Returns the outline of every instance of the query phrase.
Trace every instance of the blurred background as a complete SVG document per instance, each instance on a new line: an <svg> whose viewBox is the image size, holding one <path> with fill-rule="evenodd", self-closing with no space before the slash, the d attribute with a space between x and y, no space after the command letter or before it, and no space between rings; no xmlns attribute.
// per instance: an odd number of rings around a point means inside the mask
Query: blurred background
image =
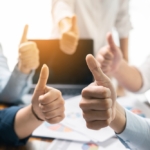
<svg viewBox="0 0 150 150"><path fill-rule="evenodd" d="M2 43L3 49L5 55L8 59L8 63L11 70L12 70L15 65L17 61L18 53L17 54L18 48L18 46L23 30L25 24L29 24L29 29L28 38L31 39L39 39L43 38L45 39L52 38L52 29L53 27L51 13L51 0L0 0L0 42ZM150 52L150 0L130 0L130 12L131 20L133 27L133 28L130 34L129 53L129 59L130 63L139 66Z"/></svg>

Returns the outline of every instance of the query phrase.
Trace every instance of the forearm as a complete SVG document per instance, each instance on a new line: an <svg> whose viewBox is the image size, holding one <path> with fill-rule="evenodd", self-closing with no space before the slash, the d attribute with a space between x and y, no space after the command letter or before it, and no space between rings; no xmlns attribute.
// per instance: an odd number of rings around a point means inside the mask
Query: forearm
<svg viewBox="0 0 150 150"><path fill-rule="evenodd" d="M117 135L123 144L128 148L134 150L149 150L150 146L150 120L148 119L143 118L129 111L124 109L125 113L124 118L126 115L126 122L124 123L118 119L114 120L116 126L118 121L123 128L124 125L124 129L119 133L115 130L117 134ZM117 116L122 116L118 114L117 114ZM119 130L119 125L118 128Z"/></svg>
<svg viewBox="0 0 150 150"><path fill-rule="evenodd" d="M121 38L120 41L120 48L122 52L124 60L125 59L128 63L128 40L129 42L128 38Z"/></svg>
<svg viewBox="0 0 150 150"><path fill-rule="evenodd" d="M134 92L136 92L141 89L143 82L143 80L140 72L136 68L129 65L128 64L126 61L122 60L119 67L115 72L114 74L113 72L113 75L117 80L120 84L121 85L127 89L128 90Z"/></svg>
<svg viewBox="0 0 150 150"><path fill-rule="evenodd" d="M10 103L18 103L19 100L21 100L22 96L29 90L32 79L32 77L34 73L35 72L30 73L29 75L21 73L18 69L18 67L17 65L11 74L11 77L10 75L9 79L3 88L0 95L0 100L1 102Z"/></svg>
<svg viewBox="0 0 150 150"><path fill-rule="evenodd" d="M31 105L28 106L19 110L16 115L14 124L14 128L17 135L19 139L23 139L27 137L32 134L32 132L43 122L38 120L37 119L33 114L31 109Z"/></svg>

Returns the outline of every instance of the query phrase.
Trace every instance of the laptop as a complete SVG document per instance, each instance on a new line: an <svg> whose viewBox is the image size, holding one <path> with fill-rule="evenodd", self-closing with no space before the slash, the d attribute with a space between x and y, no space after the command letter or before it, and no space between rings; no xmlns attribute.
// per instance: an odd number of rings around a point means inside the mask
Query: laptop
<svg viewBox="0 0 150 150"><path fill-rule="evenodd" d="M78 45L76 52L72 55L68 55L61 51L60 47L59 46L59 40L29 40L35 42L40 52L40 64L33 77L33 84L28 94L32 94L34 90L35 86L38 81L42 65L46 63L49 68L50 73L47 84L50 86L55 88L61 91L64 98L65 99L67 99L77 95L80 95L83 88L90 84L93 80L93 77L87 66L85 59L87 54L93 54L93 40L89 39L80 39Z"/></svg>

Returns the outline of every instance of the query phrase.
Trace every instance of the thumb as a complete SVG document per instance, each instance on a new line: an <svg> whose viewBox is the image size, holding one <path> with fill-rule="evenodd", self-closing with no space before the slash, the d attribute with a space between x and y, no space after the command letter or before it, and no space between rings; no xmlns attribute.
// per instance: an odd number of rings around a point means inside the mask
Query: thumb
<svg viewBox="0 0 150 150"><path fill-rule="evenodd" d="M27 38L28 29L28 25L25 25L21 39L20 44L24 43L28 41Z"/></svg>
<svg viewBox="0 0 150 150"><path fill-rule="evenodd" d="M72 31L76 31L77 29L77 18L78 17L74 16L72 18L72 25L71 29Z"/></svg>
<svg viewBox="0 0 150 150"><path fill-rule="evenodd" d="M95 80L97 83L98 85L99 82L103 83L110 82L109 78L103 73L100 67L100 65L94 57L90 54L89 53L86 57L86 60L88 67L93 75Z"/></svg>
<svg viewBox="0 0 150 150"><path fill-rule="evenodd" d="M117 47L114 41L111 33L108 33L107 36L107 41L112 51L114 51L118 48Z"/></svg>
<svg viewBox="0 0 150 150"><path fill-rule="evenodd" d="M41 91L44 90L49 76L49 67L48 69L47 65L44 64L42 67L39 79L35 90L37 91Z"/></svg>

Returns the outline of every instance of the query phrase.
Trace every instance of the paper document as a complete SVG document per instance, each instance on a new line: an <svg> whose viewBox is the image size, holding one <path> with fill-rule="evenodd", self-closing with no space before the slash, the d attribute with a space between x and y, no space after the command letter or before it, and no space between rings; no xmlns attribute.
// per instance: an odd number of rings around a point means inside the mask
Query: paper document
<svg viewBox="0 0 150 150"><path fill-rule="evenodd" d="M32 136L39 137L54 138L62 139L71 140L85 142L90 142L90 139L84 135L78 133L74 131L70 128L64 126L60 124L58 124L52 125L46 122L43 123L43 124L36 129L34 131L32 134Z"/></svg>
<svg viewBox="0 0 150 150"><path fill-rule="evenodd" d="M67 100L65 103L65 119L60 123L62 124L70 128L71 128L76 131L85 135L89 138L94 142L96 143L98 142L102 142L107 140L115 135L114 131L109 127L104 128L100 130L91 130L86 127L86 123L82 115L82 111L79 106L80 100L81 100L81 96L78 96Z"/></svg>
<svg viewBox="0 0 150 150"><path fill-rule="evenodd" d="M133 97L135 96L130 97L128 96L124 97L122 97L117 99L118 102L125 108L138 115L144 118L150 118L150 108L144 103L139 100L137 96Z"/></svg>
<svg viewBox="0 0 150 150"><path fill-rule="evenodd" d="M98 145L93 143L80 143L71 141L59 140L54 140L50 146L47 150L127 150L117 138L113 138L109 140L105 143L102 143Z"/></svg>

